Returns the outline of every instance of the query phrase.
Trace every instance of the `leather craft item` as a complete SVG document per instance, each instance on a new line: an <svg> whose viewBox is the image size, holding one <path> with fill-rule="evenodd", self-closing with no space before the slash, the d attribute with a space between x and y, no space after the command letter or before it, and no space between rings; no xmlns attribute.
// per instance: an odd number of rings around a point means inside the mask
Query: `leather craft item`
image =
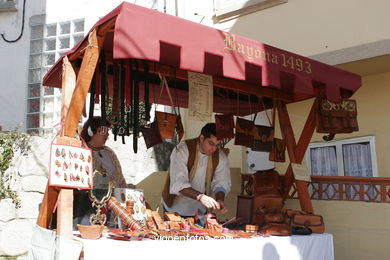
<svg viewBox="0 0 390 260"><path fill-rule="evenodd" d="M284 141L284 140L276 138L273 139L273 144L272 149L269 155L269 159L270 161L279 162L285 162L285 155L286 145Z"/></svg>
<svg viewBox="0 0 390 260"><path fill-rule="evenodd" d="M141 127L141 131L145 141L146 147L149 148L154 146L163 142L162 138L161 140L160 132L158 128L157 122L155 121L148 125L144 126Z"/></svg>
<svg viewBox="0 0 390 260"><path fill-rule="evenodd" d="M234 119L232 114L221 114L219 115L215 115L216 133L216 137L220 140L225 139L229 139L234 138L234 127L235 129L234 123Z"/></svg>
<svg viewBox="0 0 390 260"><path fill-rule="evenodd" d="M96 67L95 74L95 97L94 102L95 104L99 104L100 102L100 91L101 77L100 68L100 64L98 63Z"/></svg>
<svg viewBox="0 0 390 260"><path fill-rule="evenodd" d="M264 235L281 236L290 236L292 233L291 227L289 225L282 223L270 223L265 225L261 228L260 233Z"/></svg>
<svg viewBox="0 0 390 260"><path fill-rule="evenodd" d="M181 118L181 115L179 114L176 119L176 129L178 136L178 141L180 142L184 135L184 129Z"/></svg>
<svg viewBox="0 0 390 260"><path fill-rule="evenodd" d="M127 130L126 132L125 115L125 78L126 74L125 73L124 62L122 59L120 62L120 71L119 75L120 89L120 125L121 127L118 134L121 135L122 139L122 144L125 144L125 137Z"/></svg>
<svg viewBox="0 0 390 260"><path fill-rule="evenodd" d="M254 196L269 197L281 197L282 195L281 189L282 185L282 181L281 177L278 173L278 172L272 169L271 170L259 171L252 175L253 180L253 189L252 193Z"/></svg>
<svg viewBox="0 0 390 260"><path fill-rule="evenodd" d="M93 116L94 107L95 103L95 99L96 81L96 73L95 73L92 79L90 89L90 103L89 112L88 116L90 120Z"/></svg>
<svg viewBox="0 0 390 260"><path fill-rule="evenodd" d="M266 107L263 101L263 99L259 99L261 102L266 116L270 125L270 126L259 125L255 125L256 130L257 128L258 135L259 136L255 137L254 143L251 149L254 151L271 152L274 137L274 133L275 111L275 105L272 111L272 122L270 119L267 112Z"/></svg>
<svg viewBox="0 0 390 260"><path fill-rule="evenodd" d="M177 115L165 112L156 111L155 113L155 117L158 123L158 129L159 127L161 137L165 139L172 139L174 136L174 132L176 124ZM162 93L165 87L166 90L171 103L171 105L173 108L175 107L170 92L168 84L165 77L160 75L161 82L160 87L161 85L161 90L160 92L159 99L160 100Z"/></svg>
<svg viewBox="0 0 390 260"><path fill-rule="evenodd" d="M291 220L291 226L294 227L310 228L311 229L313 233L324 233L325 229L325 227L324 222L322 216L318 215L310 214L294 214Z"/></svg>
<svg viewBox="0 0 390 260"><path fill-rule="evenodd" d="M147 123L150 119L150 109L149 90L149 67L147 62L145 61L143 62L144 74L144 97L145 115L145 120Z"/></svg>
<svg viewBox="0 0 390 260"><path fill-rule="evenodd" d="M133 149L134 153L137 153L138 147L138 143L139 129L140 131L139 124L139 75L139 71L138 62L136 59L135 62L134 83L133 90L133 105L132 107L134 111L133 116Z"/></svg>
<svg viewBox="0 0 390 260"><path fill-rule="evenodd" d="M274 128L269 126L258 125L254 125L258 133L259 138L254 138L254 143L251 149L254 151L270 152L272 149L273 140L274 136Z"/></svg>
<svg viewBox="0 0 390 260"><path fill-rule="evenodd" d="M100 64L101 82L100 86L101 94L101 113L102 121L105 122L106 120L106 90L107 82L106 78L107 74L106 67L105 53L103 50L100 55L100 60L101 58Z"/></svg>
<svg viewBox="0 0 390 260"><path fill-rule="evenodd" d="M118 132L120 127L119 122L119 109L120 99L119 95L120 93L119 74L119 70L118 61L114 59L113 64L113 74L112 81L113 91L112 112L111 117L112 115L113 121L113 127L112 131L114 136L114 141L118 140L117 139Z"/></svg>
<svg viewBox="0 0 390 260"><path fill-rule="evenodd" d="M117 214L126 226L131 230L139 230L143 229L142 225L130 215L124 207L118 202L116 198L112 196L109 200L108 199L107 205L113 212Z"/></svg>
<svg viewBox="0 0 390 260"><path fill-rule="evenodd" d="M283 213L277 212L275 213L266 213L264 217L264 222L267 223L284 223L285 221L285 217Z"/></svg>
<svg viewBox="0 0 390 260"><path fill-rule="evenodd" d="M333 103L324 98L320 98L316 101L318 102L317 109L316 131L319 133L350 133L359 130L358 126L357 117L357 110L356 101L351 99L347 99L338 104L337 103Z"/></svg>
<svg viewBox="0 0 390 260"><path fill-rule="evenodd" d="M234 144L244 146L250 148L252 147L256 136L256 139L258 136L257 129L256 129L253 121L248 120L240 118L237 118L236 123L236 132Z"/></svg>

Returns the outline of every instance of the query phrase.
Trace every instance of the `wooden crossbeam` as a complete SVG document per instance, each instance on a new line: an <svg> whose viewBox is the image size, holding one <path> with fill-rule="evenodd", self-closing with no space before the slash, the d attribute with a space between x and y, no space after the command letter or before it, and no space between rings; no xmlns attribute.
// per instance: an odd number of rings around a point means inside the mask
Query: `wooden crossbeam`
<svg viewBox="0 0 390 260"><path fill-rule="evenodd" d="M284 177L284 198L287 198L289 192L291 188L294 178L292 170L291 163L301 163L303 159L306 150L314 132L315 128L315 116L316 100L314 102L306 122L304 129L301 134L298 144L296 144L295 138L290 119L288 113L287 108L285 103L277 100L277 107L278 113L281 132L284 140L285 140L288 153L290 161L288 168ZM313 212L313 209L309 193L308 188L307 182L298 180L295 180L295 182L297 189L299 201L300 201L301 209L307 212Z"/></svg>

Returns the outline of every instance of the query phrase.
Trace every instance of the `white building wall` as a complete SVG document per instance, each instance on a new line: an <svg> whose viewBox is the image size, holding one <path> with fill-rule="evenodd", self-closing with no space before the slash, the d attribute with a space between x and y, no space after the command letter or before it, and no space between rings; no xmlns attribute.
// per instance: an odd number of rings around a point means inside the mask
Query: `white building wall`
<svg viewBox="0 0 390 260"><path fill-rule="evenodd" d="M85 19L85 26L84 32L87 33L94 24L102 17L119 5L123 1L119 0L104 1L106 0L70 0L66 1L50 0L45 1L37 0L26 0L24 32L22 38L15 43L7 43L0 38L0 125L5 130L11 130L20 125L23 132L26 128L27 98L28 72L30 48L30 23L36 21L38 15L43 15L46 24L79 19ZM22 27L23 0L17 0L17 11L0 12L0 33L4 33L6 38L10 40L16 39L19 35ZM175 14L175 1L169 0L134 0L129 2L161 11L165 11L173 15ZM33 17L32 21L29 20Z"/></svg>
<svg viewBox="0 0 390 260"><path fill-rule="evenodd" d="M29 24L29 18L35 15L45 13L45 1L34 0L26 2L24 33L21 39L14 43L7 43L0 37L0 124L4 130L12 130L20 124L25 122L26 114L27 78L27 73L29 58L30 35ZM5 35L6 40L14 40L19 36L22 26L22 13L23 1L17 1L17 11L0 12L0 32Z"/></svg>

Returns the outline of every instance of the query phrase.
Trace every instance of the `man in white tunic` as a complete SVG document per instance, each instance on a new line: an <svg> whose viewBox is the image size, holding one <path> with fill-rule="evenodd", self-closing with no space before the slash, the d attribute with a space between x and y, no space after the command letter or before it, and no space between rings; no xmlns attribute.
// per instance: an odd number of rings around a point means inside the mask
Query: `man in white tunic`
<svg viewBox="0 0 390 260"><path fill-rule="evenodd" d="M162 192L165 212L176 212L185 217L193 217L198 209L203 213L208 209L213 210L218 209L222 213L226 213L228 210L224 202L225 197L230 190L231 186L230 170L227 156L224 151L217 148L220 142L216 137L216 130L215 123L208 123L202 129L199 137L191 140L187 140L179 143L173 151L170 158L170 168L165 186Z"/></svg>

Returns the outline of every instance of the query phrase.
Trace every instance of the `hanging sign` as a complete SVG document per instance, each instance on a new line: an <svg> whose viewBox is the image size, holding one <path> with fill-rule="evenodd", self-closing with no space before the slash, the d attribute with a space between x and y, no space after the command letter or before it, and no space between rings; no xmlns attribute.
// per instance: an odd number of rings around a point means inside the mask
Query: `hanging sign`
<svg viewBox="0 0 390 260"><path fill-rule="evenodd" d="M205 122L210 122L212 114L213 108L213 87L212 76L188 71L189 94L188 109L188 119L193 120Z"/></svg>
<svg viewBox="0 0 390 260"><path fill-rule="evenodd" d="M311 182L310 173L310 172L306 165L302 164L291 163L292 168L295 179L295 180L299 180L309 182Z"/></svg>
<svg viewBox="0 0 390 260"><path fill-rule="evenodd" d="M69 188L92 189L93 185L92 176L93 178L92 157L92 153L90 149L82 147L55 143L51 143L49 173L49 185L59 187Z"/></svg>

